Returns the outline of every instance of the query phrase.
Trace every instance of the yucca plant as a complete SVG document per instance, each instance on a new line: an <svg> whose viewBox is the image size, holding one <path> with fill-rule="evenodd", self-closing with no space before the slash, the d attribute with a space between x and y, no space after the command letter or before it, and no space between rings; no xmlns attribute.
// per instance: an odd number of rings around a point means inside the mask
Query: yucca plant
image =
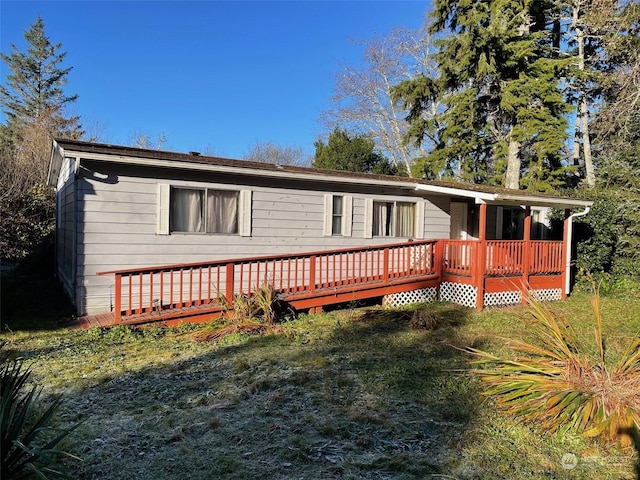
<svg viewBox="0 0 640 480"><path fill-rule="evenodd" d="M68 435L75 427L61 432L56 435L50 424L61 403L60 399L56 400L47 408L43 410L40 408L42 388L30 384L31 370L19 359L13 359L2 349L7 342L0 342L0 439L1 461L0 478L7 480L37 477L43 479L54 477L68 478L65 472L56 467L56 461L60 456L77 457L56 448L60 441Z"/></svg>
<svg viewBox="0 0 640 480"><path fill-rule="evenodd" d="M504 358L473 348L467 349L475 356L473 372L487 385L486 394L495 397L498 407L522 417L548 431L574 431L608 444L617 443L624 448L630 447L640 428L640 335L634 338L624 353L612 367L605 362L605 343L602 332L602 321L599 305L599 297L597 293L591 302L595 319L594 338L597 355L589 355L580 342L567 319L554 313L545 305L533 298L528 301L527 315L522 318L534 340L530 342L518 339L505 339L513 358Z"/></svg>

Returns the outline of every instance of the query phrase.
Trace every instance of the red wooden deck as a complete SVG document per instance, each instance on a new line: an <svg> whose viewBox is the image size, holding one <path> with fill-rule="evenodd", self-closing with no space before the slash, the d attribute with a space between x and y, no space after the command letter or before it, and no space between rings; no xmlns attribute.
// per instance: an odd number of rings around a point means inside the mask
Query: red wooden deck
<svg viewBox="0 0 640 480"><path fill-rule="evenodd" d="M358 248L311 252L279 256L267 256L198 263L168 265L102 272L98 275L114 275L114 312L81 319L83 326L118 324L143 324L159 322L168 325L184 322L202 322L220 316L237 295L250 295L265 283L277 291L279 297L294 309L315 311L329 305L429 288L439 288L443 283L469 286L474 289L474 307L483 308L488 294L526 290L530 288L563 289L565 248L563 242L547 241L469 241L440 239Z"/></svg>

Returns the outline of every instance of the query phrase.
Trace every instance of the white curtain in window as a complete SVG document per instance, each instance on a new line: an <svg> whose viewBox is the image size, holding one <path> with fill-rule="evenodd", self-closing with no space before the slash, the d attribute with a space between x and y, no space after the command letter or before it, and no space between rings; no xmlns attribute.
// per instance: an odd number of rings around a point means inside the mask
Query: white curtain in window
<svg viewBox="0 0 640 480"><path fill-rule="evenodd" d="M401 237L414 237L414 223L415 216L413 203L396 203L396 236Z"/></svg>
<svg viewBox="0 0 640 480"><path fill-rule="evenodd" d="M238 233L238 192L230 191L208 191L207 198L207 232L211 233L234 234Z"/></svg>
<svg viewBox="0 0 640 480"><path fill-rule="evenodd" d="M171 212L170 216L171 222L171 231L182 232L204 232L204 190L176 188L171 190L171 198L170 203Z"/></svg>
<svg viewBox="0 0 640 480"><path fill-rule="evenodd" d="M390 236L391 234L390 230L391 212L392 204L389 204L381 202L374 202L373 207L373 236Z"/></svg>

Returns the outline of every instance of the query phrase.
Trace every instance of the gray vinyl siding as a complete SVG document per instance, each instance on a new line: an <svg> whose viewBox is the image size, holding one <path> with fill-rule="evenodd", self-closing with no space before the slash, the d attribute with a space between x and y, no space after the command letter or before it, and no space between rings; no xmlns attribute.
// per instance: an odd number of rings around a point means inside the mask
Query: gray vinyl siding
<svg viewBox="0 0 640 480"><path fill-rule="evenodd" d="M65 290L71 299L75 302L75 277L74 273L75 255L75 183L74 164L73 160L68 158L63 160L61 170L58 179L56 195L57 210L56 231L56 260L57 274Z"/></svg>
<svg viewBox="0 0 640 480"><path fill-rule="evenodd" d="M359 191L354 187L336 192L309 185L303 188L290 188L286 183L266 185L264 181L251 183L239 178L231 182L213 174L206 178L202 175L191 177L176 171L174 179L162 171L121 166L116 170L107 164L96 162L84 162L77 183L77 284L79 301L77 306L79 314L93 314L109 311L113 306L114 274L97 276L97 272L129 268L319 250L399 242L407 239L391 237L365 238L365 207L366 198L416 202L425 201L424 238L447 238L449 231L449 198L439 197L426 199L408 194L390 195L377 195L369 190ZM251 236L177 233L162 235L157 233L158 183L180 186L217 189L252 190ZM324 236L324 194L350 195L353 199L352 236Z"/></svg>
<svg viewBox="0 0 640 480"><path fill-rule="evenodd" d="M450 232L450 205L451 199L447 197L430 197L426 203L425 210L425 228L424 239L444 239L449 238Z"/></svg>

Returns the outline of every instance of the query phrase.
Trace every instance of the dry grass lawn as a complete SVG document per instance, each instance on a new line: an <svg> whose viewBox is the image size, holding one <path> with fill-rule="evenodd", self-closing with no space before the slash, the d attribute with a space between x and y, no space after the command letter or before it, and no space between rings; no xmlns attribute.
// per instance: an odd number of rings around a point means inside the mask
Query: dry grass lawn
<svg viewBox="0 0 640 480"><path fill-rule="evenodd" d="M491 402L482 397L480 384L468 374L468 356L459 348L471 345L500 352L499 335L527 334L509 310L491 310L481 313L450 305L415 306L400 310L384 310L379 307L350 307L318 315L303 315L280 324L275 331L262 335L231 334L214 342L195 342L200 326L168 330L153 328L137 331L126 329L74 331L59 327L68 315L58 290L45 282L37 285L25 279L2 282L2 339L9 342L8 349L30 361L36 379L44 385L46 394L65 397L57 423L64 426L83 421L63 445L84 460L65 464L74 477L84 479L477 479L637 479L637 458L591 445L582 438L560 434L549 435L496 412ZM602 298L611 355L640 329L640 299L622 296ZM588 294L576 294L567 302L553 305L571 316L577 328L591 334L590 314ZM564 454L575 454L579 464L570 470L561 462ZM29 300L28 291L34 286L44 293L38 305Z"/></svg>

